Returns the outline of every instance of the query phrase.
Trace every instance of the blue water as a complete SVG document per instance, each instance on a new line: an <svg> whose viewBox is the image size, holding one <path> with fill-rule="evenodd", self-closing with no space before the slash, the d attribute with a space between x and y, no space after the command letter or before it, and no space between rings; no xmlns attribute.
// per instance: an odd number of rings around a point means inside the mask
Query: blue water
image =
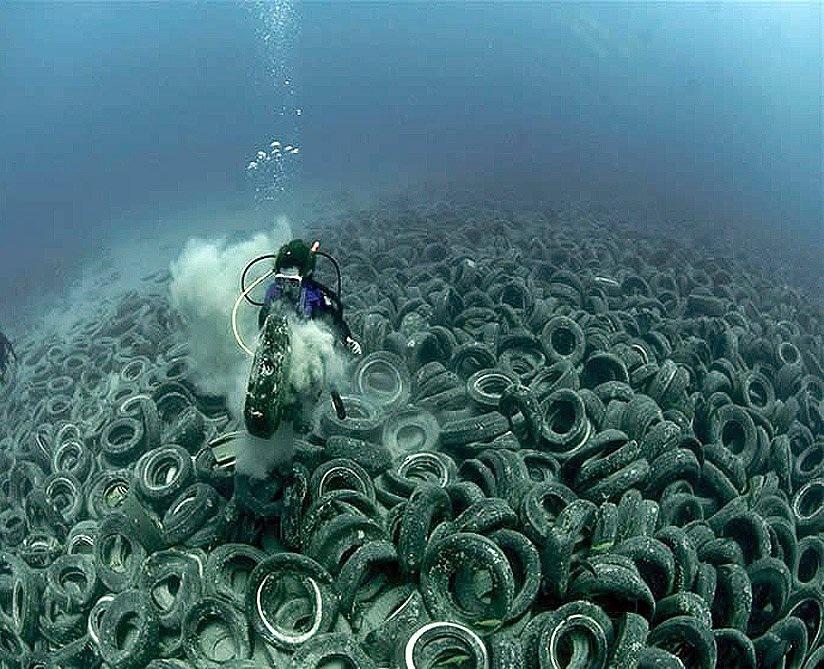
<svg viewBox="0 0 824 669"><path fill-rule="evenodd" d="M347 202L427 186L492 198L529 199L583 198L632 211L639 221L678 234L709 233L762 251L765 261L807 266L804 276L822 276L824 249L822 118L822 7L820 3L424 3L420 2L100 3L13 2L0 3L0 284L3 321L12 321L24 308L55 301L83 263L116 243L142 248L159 232L220 231L222 212L234 212L232 225L253 228L282 211L300 219L310 198ZM275 139L300 148L277 168L251 178L246 165Z"/></svg>

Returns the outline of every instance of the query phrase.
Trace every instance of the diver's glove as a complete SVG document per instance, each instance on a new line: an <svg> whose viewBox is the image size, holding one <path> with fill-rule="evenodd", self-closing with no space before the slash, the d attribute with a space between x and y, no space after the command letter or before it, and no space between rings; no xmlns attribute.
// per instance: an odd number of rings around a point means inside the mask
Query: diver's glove
<svg viewBox="0 0 824 669"><path fill-rule="evenodd" d="M362 355L362 348L360 344L356 340L351 337L347 337L345 342L350 351L355 355Z"/></svg>

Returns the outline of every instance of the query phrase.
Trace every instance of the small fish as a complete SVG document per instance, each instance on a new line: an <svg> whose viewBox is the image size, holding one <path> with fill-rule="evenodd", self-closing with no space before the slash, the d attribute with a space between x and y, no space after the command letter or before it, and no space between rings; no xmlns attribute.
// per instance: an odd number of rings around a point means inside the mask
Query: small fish
<svg viewBox="0 0 824 669"><path fill-rule="evenodd" d="M457 653L447 659L443 659L438 662L438 666L442 666L444 667L454 665L463 665L473 659L468 655L461 653Z"/></svg>
<svg viewBox="0 0 824 669"><path fill-rule="evenodd" d="M485 620L481 620L476 622L476 626L492 628L500 625L502 621L498 619L487 619Z"/></svg>

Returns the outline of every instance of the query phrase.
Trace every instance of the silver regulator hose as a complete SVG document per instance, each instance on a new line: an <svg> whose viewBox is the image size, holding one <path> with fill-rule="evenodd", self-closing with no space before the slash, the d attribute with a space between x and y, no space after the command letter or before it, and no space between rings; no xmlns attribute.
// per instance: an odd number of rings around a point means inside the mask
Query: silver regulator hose
<svg viewBox="0 0 824 669"><path fill-rule="evenodd" d="M254 352L245 344L239 332L237 317L238 310L241 303L253 289L276 272L273 268L254 281L245 291L241 292L236 301L232 310L231 321L233 334L238 345L249 357L254 356Z"/></svg>

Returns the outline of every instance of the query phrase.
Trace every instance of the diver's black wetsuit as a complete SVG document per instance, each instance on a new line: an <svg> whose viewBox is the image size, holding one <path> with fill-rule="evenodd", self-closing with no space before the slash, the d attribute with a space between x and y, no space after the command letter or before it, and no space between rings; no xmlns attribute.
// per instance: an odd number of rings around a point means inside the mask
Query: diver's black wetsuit
<svg viewBox="0 0 824 669"><path fill-rule="evenodd" d="M4 381L9 362L11 358L17 359L11 343L5 335L0 331L0 384Z"/></svg>

